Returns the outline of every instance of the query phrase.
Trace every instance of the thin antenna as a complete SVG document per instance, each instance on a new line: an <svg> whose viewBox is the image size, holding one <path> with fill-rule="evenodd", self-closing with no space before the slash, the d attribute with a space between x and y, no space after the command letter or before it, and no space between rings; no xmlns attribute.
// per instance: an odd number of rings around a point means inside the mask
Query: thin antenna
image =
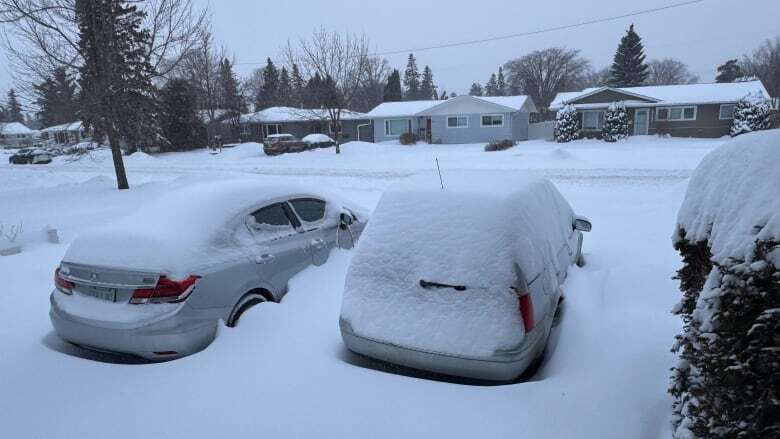
<svg viewBox="0 0 780 439"><path fill-rule="evenodd" d="M437 157L436 160L435 158L438 173L442 190L444 190L444 187L441 172L439 165L439 162Z"/></svg>

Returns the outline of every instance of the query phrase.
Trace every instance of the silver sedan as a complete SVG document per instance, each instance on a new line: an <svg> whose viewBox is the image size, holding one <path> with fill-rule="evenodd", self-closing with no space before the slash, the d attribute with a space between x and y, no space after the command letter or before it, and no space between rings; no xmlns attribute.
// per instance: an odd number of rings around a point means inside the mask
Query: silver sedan
<svg viewBox="0 0 780 439"><path fill-rule="evenodd" d="M233 327L250 307L266 301L279 302L287 291L288 280L309 265L324 265L334 247L352 248L365 225L364 215L334 199L288 188L259 187L254 183L231 183L195 187L167 196L144 209L143 213L102 231L89 232L74 241L54 274L55 288L51 295L50 317L57 334L66 341L88 349L133 355L153 360L177 358L202 350L214 340L219 320ZM171 207L173 202L190 206ZM151 213L167 207L168 212ZM195 204L187 201L197 195Z"/></svg>

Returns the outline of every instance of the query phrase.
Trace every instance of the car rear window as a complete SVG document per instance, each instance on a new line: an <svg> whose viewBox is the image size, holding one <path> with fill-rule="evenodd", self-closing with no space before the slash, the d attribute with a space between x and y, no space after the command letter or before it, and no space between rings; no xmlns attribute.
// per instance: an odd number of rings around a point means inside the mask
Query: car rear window
<svg viewBox="0 0 780 439"><path fill-rule="evenodd" d="M289 219L283 208L282 203L277 203L262 208L253 213L252 215L257 223L274 226L290 226L291 224Z"/></svg>
<svg viewBox="0 0 780 439"><path fill-rule="evenodd" d="M326 203L322 200L311 198L300 198L291 200L290 202L301 219L306 222L317 222L324 218L326 206Z"/></svg>

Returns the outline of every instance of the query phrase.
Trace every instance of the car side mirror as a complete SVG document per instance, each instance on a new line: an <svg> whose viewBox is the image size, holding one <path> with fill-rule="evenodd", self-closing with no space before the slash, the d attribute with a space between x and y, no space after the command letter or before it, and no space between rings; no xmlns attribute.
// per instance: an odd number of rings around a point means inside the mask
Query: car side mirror
<svg viewBox="0 0 780 439"><path fill-rule="evenodd" d="M591 221L586 218L581 216L577 216L574 220L573 228L578 231L586 232L590 232L592 228Z"/></svg>
<svg viewBox="0 0 780 439"><path fill-rule="evenodd" d="M348 213L343 211L340 215L339 227L343 230L346 230L349 226L353 224L353 220L352 216Z"/></svg>

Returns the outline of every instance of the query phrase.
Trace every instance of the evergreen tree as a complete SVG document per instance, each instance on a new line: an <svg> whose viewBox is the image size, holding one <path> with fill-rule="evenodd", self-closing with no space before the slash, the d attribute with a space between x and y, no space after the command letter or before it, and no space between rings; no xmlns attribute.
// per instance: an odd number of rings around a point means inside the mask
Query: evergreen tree
<svg viewBox="0 0 780 439"><path fill-rule="evenodd" d="M768 101L763 95L749 95L739 101L735 106L732 125L730 132L731 137L735 137L741 134L748 133L755 131L768 129L771 127L770 116L770 106Z"/></svg>
<svg viewBox="0 0 780 439"><path fill-rule="evenodd" d="M448 100L449 98L448 94L447 94L446 90L443 90L440 96L439 95L439 100Z"/></svg>
<svg viewBox="0 0 780 439"><path fill-rule="evenodd" d="M408 61L403 80L404 90L404 100L418 100L420 95L420 76L414 55L410 54L408 58Z"/></svg>
<svg viewBox="0 0 780 439"><path fill-rule="evenodd" d="M120 147L120 139L124 137L131 150L159 134L156 123L157 119L151 76L153 69L147 58L147 49L151 43L150 32L141 28L145 15L137 7L118 0L75 0L75 16L79 24L78 48L83 57L83 63L80 70L79 116L86 126L94 128L96 136L105 135L108 139L112 153L119 189L129 189Z"/></svg>
<svg viewBox="0 0 780 439"><path fill-rule="evenodd" d="M629 120L625 105L623 102L612 102L605 112L602 133L603 139L607 142L616 142L627 137L629 133Z"/></svg>
<svg viewBox="0 0 780 439"><path fill-rule="evenodd" d="M419 96L418 98L424 100L429 100L433 99L436 92L436 86L434 85L432 72L429 66L426 65L424 68L420 85Z"/></svg>
<svg viewBox="0 0 780 439"><path fill-rule="evenodd" d="M496 85L496 94L493 96L506 96L508 88L503 71L503 67L499 67L497 76Z"/></svg>
<svg viewBox="0 0 780 439"><path fill-rule="evenodd" d="M498 83L496 73L492 73L490 77L484 88L485 96L497 96L498 90Z"/></svg>
<svg viewBox="0 0 780 439"><path fill-rule="evenodd" d="M39 109L37 116L44 127L58 125L74 121L78 110L77 101L76 85L64 68L57 68L50 77L41 83L34 85L34 92L36 95L36 103Z"/></svg>
<svg viewBox="0 0 780 439"><path fill-rule="evenodd" d="M306 85L302 103L305 108L320 108L323 104L323 96L324 94L323 89L324 83L319 73L315 73L309 80Z"/></svg>
<svg viewBox="0 0 780 439"><path fill-rule="evenodd" d="M291 72L290 76L292 91L292 105L299 108L302 104L302 100L305 86L306 86L306 82L303 78L297 65L298 64L293 63L291 68Z"/></svg>
<svg viewBox="0 0 780 439"><path fill-rule="evenodd" d="M268 57L266 66L263 68L262 73L263 83L260 92L256 98L256 110L260 110L279 105L278 97L280 83L279 72L270 58Z"/></svg>
<svg viewBox="0 0 780 439"><path fill-rule="evenodd" d="M400 74L398 70L394 69L392 73L389 76L386 84L384 89L384 93L383 102L395 102L403 100L403 91L402 93Z"/></svg>
<svg viewBox="0 0 780 439"><path fill-rule="evenodd" d="M204 146L203 141L205 128L198 115L197 100L195 92L186 80L180 79L173 79L167 83L161 92L160 113L163 137L167 140L166 151L180 151L193 149Z"/></svg>
<svg viewBox="0 0 780 439"><path fill-rule="evenodd" d="M246 106L242 95L239 90L239 82L234 72L232 63L226 58L220 62L218 79L219 95L220 98L219 107L226 111L226 118L231 126L232 132L234 138L238 137L240 114L246 111Z"/></svg>
<svg viewBox="0 0 780 439"><path fill-rule="evenodd" d="M729 83L737 81L740 78L744 76L744 74L739 64L737 59L732 59L721 65L717 68L718 74L716 78L716 82L721 83Z"/></svg>
<svg viewBox="0 0 780 439"><path fill-rule="evenodd" d="M5 118L6 122L15 122L24 123L24 117L21 106L19 103L14 89L10 89L7 96L8 96L5 113L6 113Z"/></svg>
<svg viewBox="0 0 780 439"><path fill-rule="evenodd" d="M474 96L483 96L484 94L482 86L478 83L474 82L471 86L469 93L469 95Z"/></svg>
<svg viewBox="0 0 780 439"><path fill-rule="evenodd" d="M580 135L580 124L578 115L576 109L571 105L566 105L557 112L554 128L555 138L556 142L561 143L566 143L578 139Z"/></svg>
<svg viewBox="0 0 780 439"><path fill-rule="evenodd" d="M633 23L622 38L615 55L613 63L610 69L610 85L614 87L628 87L639 86L644 84L649 74L641 38L634 30Z"/></svg>
<svg viewBox="0 0 780 439"><path fill-rule="evenodd" d="M277 99L278 105L283 106L294 106L294 101L292 83L289 73L285 66L280 70L279 79L279 87L277 95Z"/></svg>

